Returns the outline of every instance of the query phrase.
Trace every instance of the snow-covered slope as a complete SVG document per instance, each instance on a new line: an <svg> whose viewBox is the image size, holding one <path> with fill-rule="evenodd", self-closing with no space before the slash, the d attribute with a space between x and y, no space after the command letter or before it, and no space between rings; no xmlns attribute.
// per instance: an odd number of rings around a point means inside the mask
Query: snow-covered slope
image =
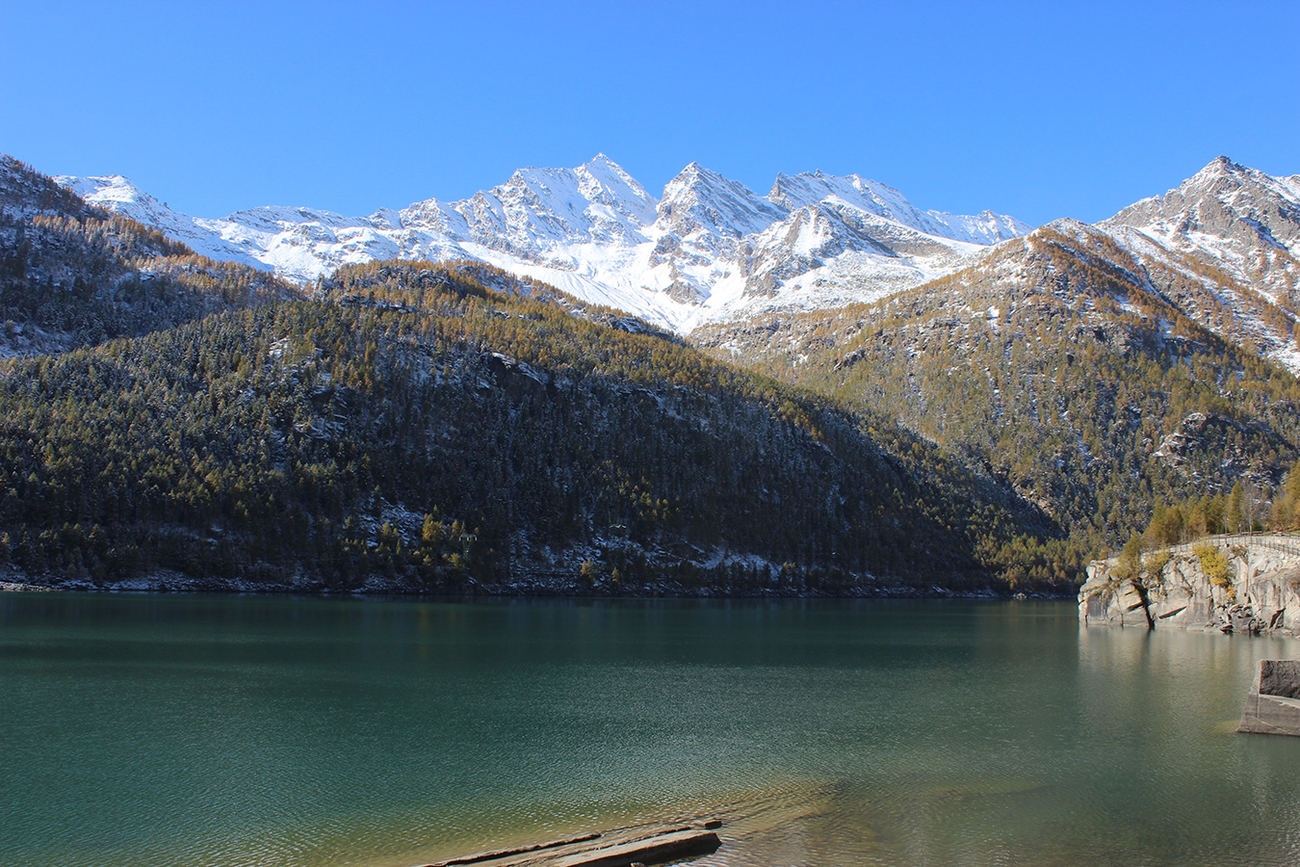
<svg viewBox="0 0 1300 867"><path fill-rule="evenodd" d="M1289 297L1293 303L1300 284L1300 175L1277 177L1234 163L1222 155L1174 190L1133 204L1102 225L1112 227L1129 226L1173 249L1191 255L1207 265L1224 270L1233 277L1268 294L1275 302Z"/></svg>
<svg viewBox="0 0 1300 867"><path fill-rule="evenodd" d="M1178 277L1165 292L1191 316L1234 343L1250 342L1261 353L1300 373L1300 357L1294 335L1298 330L1296 311L1300 309L1300 175L1273 177L1220 156L1174 190L1135 203L1099 225L1149 269L1167 270Z"/></svg>
<svg viewBox="0 0 1300 867"><path fill-rule="evenodd" d="M227 221L199 220L180 213L138 188L122 175L95 177L82 177L58 176L55 181L80 195L88 202L162 231L169 237L184 242L196 252L217 260L234 260L265 269L266 265L223 237L219 224Z"/></svg>
<svg viewBox="0 0 1300 867"><path fill-rule="evenodd" d="M603 153L575 169L531 168L518 170L507 182L458 202L420 201L400 211L384 209L362 218L306 208L265 207L242 211L221 219L197 218L177 212L119 176L56 179L91 202L155 227L210 257L256 264L300 282L310 282L344 264L391 258L484 261L516 274L541 279L590 302L620 308L685 333L702 322L733 318L779 307L808 309L867 299L914 286L966 264L992 244L1023 234L1030 228L1012 218L988 212L967 216L915 209L897 190L857 176L837 177L818 172L779 177L767 198L694 162L669 182L659 201Z"/></svg>
<svg viewBox="0 0 1300 867"><path fill-rule="evenodd" d="M1009 216L995 214L986 210L975 216L959 215L932 210L923 212L914 207L897 189L855 175L844 177L829 176L819 171L791 176L780 174L768 196L769 200L790 210L818 203L833 198L867 213L879 216L931 235L976 244L994 244L1025 234L1033 228Z"/></svg>

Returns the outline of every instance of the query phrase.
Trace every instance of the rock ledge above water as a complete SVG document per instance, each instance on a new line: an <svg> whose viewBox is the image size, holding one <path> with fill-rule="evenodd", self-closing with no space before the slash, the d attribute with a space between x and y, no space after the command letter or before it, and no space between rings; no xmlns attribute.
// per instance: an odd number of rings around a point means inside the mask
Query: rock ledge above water
<svg viewBox="0 0 1300 867"><path fill-rule="evenodd" d="M1137 567L1122 564L1119 557L1093 561L1087 568L1087 580L1078 593L1080 622L1089 625L1114 625L1159 628L1171 627L1242 634L1262 632L1300 633L1300 537L1278 534L1248 535L1213 536L1196 543L1169 547L1145 553Z"/></svg>

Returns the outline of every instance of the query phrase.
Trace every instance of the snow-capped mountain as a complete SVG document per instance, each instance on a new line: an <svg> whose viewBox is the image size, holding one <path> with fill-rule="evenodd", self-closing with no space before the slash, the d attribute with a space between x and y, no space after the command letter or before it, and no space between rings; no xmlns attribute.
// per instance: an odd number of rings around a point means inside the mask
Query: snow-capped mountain
<svg viewBox="0 0 1300 867"><path fill-rule="evenodd" d="M207 256L258 265L303 283L328 274L341 265L380 259L482 260L510 272L546 281L585 300L626 310L684 333L702 322L732 318L775 308L810 309L877 297L919 284L967 264L992 244L1024 234L1030 228L1010 217L984 212L973 217L917 209L897 190L857 176L837 177L819 172L780 176L766 197L693 162L667 184L658 201L614 161L601 154L575 169L533 168L517 170L507 182L455 203L429 199L400 210L383 209L363 218L305 208L261 207L213 220L180 214L119 176L56 179L91 202L157 228Z"/></svg>
<svg viewBox="0 0 1300 867"><path fill-rule="evenodd" d="M785 216L789 209L778 206L758 196L742 184L728 179L693 162L667 184L658 207L657 228L666 233L671 233L697 248L725 253L734 251L736 240L762 230Z"/></svg>
<svg viewBox="0 0 1300 867"><path fill-rule="evenodd" d="M1169 280L1163 292L1193 318L1235 343L1250 342L1261 353L1300 373L1300 355L1296 342L1296 312L1300 307L1300 175L1273 177L1220 156L1177 188L1133 204L1098 226L1138 259L1148 271L1170 272L1179 279Z"/></svg>
<svg viewBox="0 0 1300 867"><path fill-rule="evenodd" d="M417 208L423 213L438 206L436 199L416 204L401 213L403 227L438 231L459 241L469 241L523 258L542 258L558 247L564 248L588 243L609 246L634 244L640 241L643 228L655 220L655 200L628 174L602 154L576 169L525 169L516 171L506 183L446 207L446 213L433 223L425 223L413 213Z"/></svg>
<svg viewBox="0 0 1300 867"><path fill-rule="evenodd" d="M1300 175L1273 177L1220 156L1177 188L1133 204L1102 225L1112 228L1132 227L1172 249L1192 256L1206 264L1223 270L1241 282L1261 290L1276 302L1288 299L1294 303L1300 286Z"/></svg>
<svg viewBox="0 0 1300 867"><path fill-rule="evenodd" d="M849 289L855 273L871 275L857 297L881 297L890 277L881 259L855 270L857 263L874 256L906 254L909 266L922 264L935 273L959 272L933 290L934 300L969 315L1015 309L1017 299L1035 279L1062 305L1097 305L1088 295L1111 282L1131 284L1232 344L1300 372L1300 176L1274 177L1219 157L1174 190L1138 202L1094 226L1071 219L1059 219L995 249L974 246L964 257L951 238L964 232L989 232L974 236L989 242L1021 230L1019 223L1001 227L998 217L958 218L914 210L897 192L858 178L780 177L768 199L790 208L805 205L751 239L750 292L761 291L765 280L779 292L799 292L809 305L832 308L857 299ZM745 353L763 352L774 317L761 317L739 322L716 321L694 333L692 340ZM1108 316L1141 318L1144 314L1122 290L1115 295L1109 312L1093 310L1097 328L1131 327L1134 322L1109 322ZM1050 281L1027 265L1049 246L1086 277L1069 279L1049 269ZM1186 339L1167 316L1144 323L1155 343L1176 346ZM805 317L798 327L816 330L835 313ZM910 271L903 266L894 285L900 292L909 288Z"/></svg>

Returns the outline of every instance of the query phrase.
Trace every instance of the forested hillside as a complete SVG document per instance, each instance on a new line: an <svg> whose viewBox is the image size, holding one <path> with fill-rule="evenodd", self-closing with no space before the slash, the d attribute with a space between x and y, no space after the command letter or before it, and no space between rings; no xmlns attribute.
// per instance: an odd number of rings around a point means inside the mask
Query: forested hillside
<svg viewBox="0 0 1300 867"><path fill-rule="evenodd" d="M222 313L179 328L52 357L11 361L0 380L0 554L29 579L104 584L161 574L210 586L377 587L445 591L536 586L573 590L851 591L888 585L998 587L986 554L1020 534L1049 532L1040 515L946 462L927 444L869 413L858 416L655 335L637 334L571 316L556 304L500 294L457 271L416 264L348 267L322 287L325 298Z"/></svg>
<svg viewBox="0 0 1300 867"><path fill-rule="evenodd" d="M1088 558L1137 534L1189 535L1296 511L1294 485L1273 496L1300 453L1300 382L1280 364L1297 364L1290 258L1275 250L1264 272L1258 238L1289 237L1292 184L1220 161L1134 218L1094 227L1063 220L995 248L963 270L877 302L700 327L686 341L630 316L478 262L382 262L344 267L303 291L241 264L212 262L145 226L104 213L25 165L0 160L0 355L0 556L21 580L98 584L165 579L185 586L519 592L883 592L885 588L1069 588Z"/></svg>
<svg viewBox="0 0 1300 867"><path fill-rule="evenodd" d="M298 295L297 290L271 274L234 263L219 263L195 255L186 247L130 219L119 218L89 206L78 197L11 157L0 158L0 356L31 355L98 343L114 337L139 335L197 319L207 314Z"/></svg>
<svg viewBox="0 0 1300 867"><path fill-rule="evenodd" d="M1004 245L977 266L878 303L798 316L784 316L694 335L717 352L845 402L896 417L958 460L1041 505L1080 552L1116 547L1146 526L1156 505L1224 495L1239 481L1260 512L1300 448L1300 384L1293 375L1189 317L1175 300L1204 297L1205 289L1193 285L1194 263L1175 269L1143 264L1099 230L1066 220ZM1011 547L998 557L1012 573L1076 559L1058 546L1037 552ZM1202 304L1199 319L1214 312Z"/></svg>

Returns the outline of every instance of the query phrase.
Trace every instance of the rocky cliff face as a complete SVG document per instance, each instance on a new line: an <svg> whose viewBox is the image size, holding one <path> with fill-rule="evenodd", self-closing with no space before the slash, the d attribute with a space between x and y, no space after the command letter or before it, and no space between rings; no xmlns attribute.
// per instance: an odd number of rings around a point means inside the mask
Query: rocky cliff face
<svg viewBox="0 0 1300 867"><path fill-rule="evenodd" d="M1300 632L1300 538L1280 535L1214 537L1195 544L1176 546L1144 554L1138 564L1124 563L1122 558L1092 561L1087 568L1087 580L1079 592L1079 618L1085 625L1113 625L1249 633L1265 631Z"/></svg>

